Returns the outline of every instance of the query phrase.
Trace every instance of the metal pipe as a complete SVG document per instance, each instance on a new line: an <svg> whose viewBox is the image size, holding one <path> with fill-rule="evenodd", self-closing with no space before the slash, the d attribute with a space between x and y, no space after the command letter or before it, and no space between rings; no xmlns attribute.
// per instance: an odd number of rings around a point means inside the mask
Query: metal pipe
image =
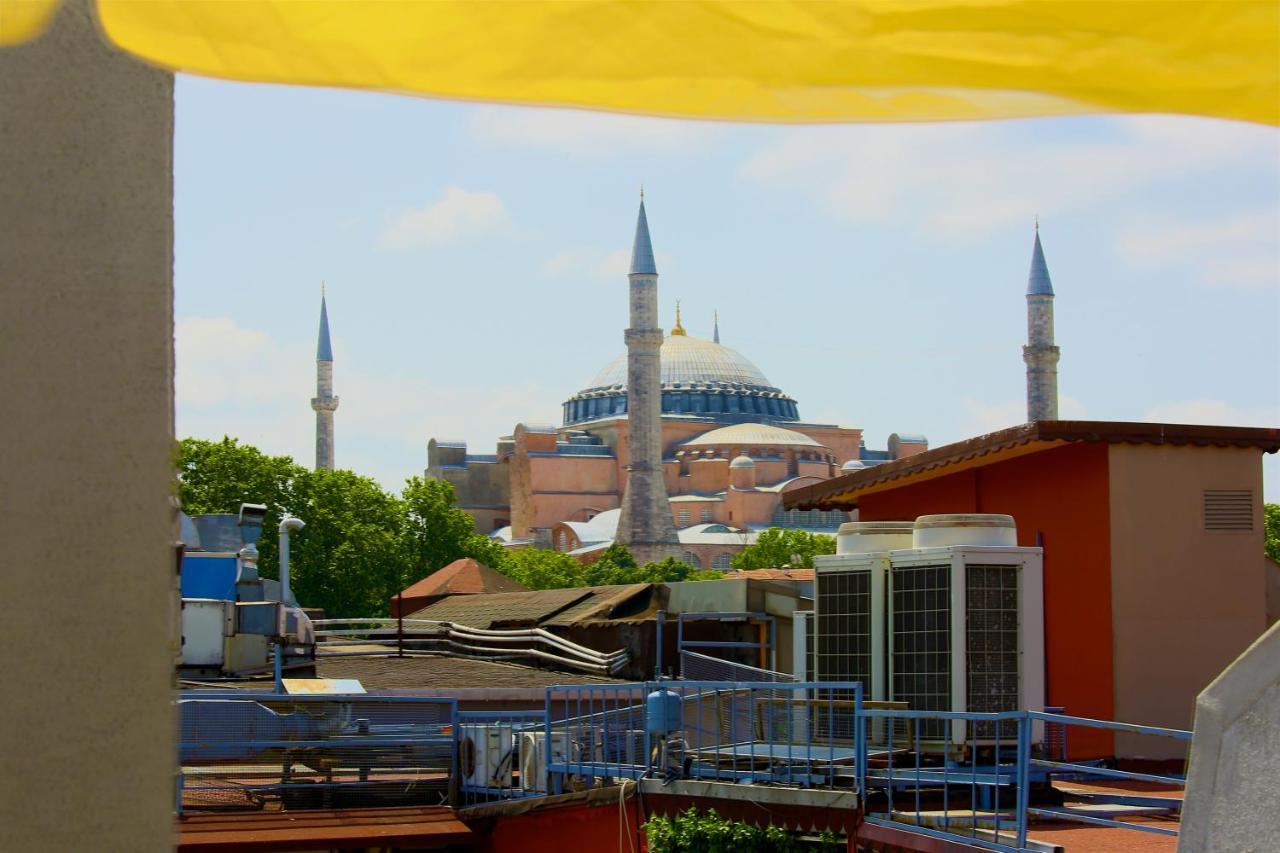
<svg viewBox="0 0 1280 853"><path fill-rule="evenodd" d="M283 662L282 643L278 642L274 644L274 674L275 694L284 694L283 683Z"/></svg>
<svg viewBox="0 0 1280 853"><path fill-rule="evenodd" d="M281 519L278 527L279 539L279 577L282 601L287 604L298 604L293 597L290 585L289 562L289 535L291 531L299 531L306 525L301 519L287 515Z"/></svg>

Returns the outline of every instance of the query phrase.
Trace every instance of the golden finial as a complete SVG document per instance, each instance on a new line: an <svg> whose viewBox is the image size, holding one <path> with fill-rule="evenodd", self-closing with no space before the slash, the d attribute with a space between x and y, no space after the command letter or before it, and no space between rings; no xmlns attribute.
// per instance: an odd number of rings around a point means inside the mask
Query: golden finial
<svg viewBox="0 0 1280 853"><path fill-rule="evenodd" d="M687 331L681 326L680 301L676 300L676 317L675 324L671 332L671 336L685 336Z"/></svg>

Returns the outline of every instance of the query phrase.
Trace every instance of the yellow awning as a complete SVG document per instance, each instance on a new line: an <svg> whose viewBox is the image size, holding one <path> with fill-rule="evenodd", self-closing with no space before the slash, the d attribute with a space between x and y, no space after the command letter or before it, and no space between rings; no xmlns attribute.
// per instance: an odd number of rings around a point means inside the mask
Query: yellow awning
<svg viewBox="0 0 1280 853"><path fill-rule="evenodd" d="M796 122L890 121L993 118L1092 112L1168 112L1280 124L1280 0L859 0L855 2L716 0L633 2L626 0L377 0L96 0L108 38L127 51L171 69L237 80L363 88L448 98L579 107L698 118ZM0 0L0 43L28 39L59 0Z"/></svg>

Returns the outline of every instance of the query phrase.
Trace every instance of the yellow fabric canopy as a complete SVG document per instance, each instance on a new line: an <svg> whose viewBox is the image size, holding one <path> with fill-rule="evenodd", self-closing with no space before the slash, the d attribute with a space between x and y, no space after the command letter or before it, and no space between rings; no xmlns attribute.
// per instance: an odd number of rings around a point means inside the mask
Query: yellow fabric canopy
<svg viewBox="0 0 1280 853"><path fill-rule="evenodd" d="M784 0L673 0L669 2L575 0L96 0L107 37L127 51L171 69L236 80L365 88L449 98L580 107L698 118L793 122L889 121L994 118L1090 112L1170 112L1280 124L1280 0L871 0L815 2ZM59 0L0 0L0 42L29 38Z"/></svg>

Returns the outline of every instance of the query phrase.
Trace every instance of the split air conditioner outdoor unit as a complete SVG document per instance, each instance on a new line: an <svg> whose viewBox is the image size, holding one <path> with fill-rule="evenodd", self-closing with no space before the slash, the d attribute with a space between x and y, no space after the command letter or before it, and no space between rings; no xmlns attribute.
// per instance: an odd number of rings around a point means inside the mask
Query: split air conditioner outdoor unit
<svg viewBox="0 0 1280 853"><path fill-rule="evenodd" d="M863 698L869 700L887 699L886 676L886 586L890 550L911 547L913 525L909 522L851 522L841 526L837 538L837 554L815 557L815 621L814 678L823 681L855 681L863 683Z"/></svg>
<svg viewBox="0 0 1280 853"><path fill-rule="evenodd" d="M546 793L548 789L548 756L546 747L547 735L542 731L526 731L518 734L520 777L520 789L527 793ZM551 732L552 750L551 763L563 763L566 759L567 733L562 731Z"/></svg>
<svg viewBox="0 0 1280 853"><path fill-rule="evenodd" d="M1045 684L1042 549L1016 546L1016 530L1012 517L992 515L921 516L915 523L914 547L890 553L888 581L888 699L907 702L912 710L975 712L1043 710ZM951 747L1013 745L1016 735L1015 723L931 721L919 723L920 740L942 749L949 740ZM1032 742L1043 741L1043 723L1033 723Z"/></svg>
<svg viewBox="0 0 1280 853"><path fill-rule="evenodd" d="M508 722L479 725L460 725L459 762L465 786L472 789L510 789L512 785L512 772L516 757L516 744L514 726Z"/></svg>

